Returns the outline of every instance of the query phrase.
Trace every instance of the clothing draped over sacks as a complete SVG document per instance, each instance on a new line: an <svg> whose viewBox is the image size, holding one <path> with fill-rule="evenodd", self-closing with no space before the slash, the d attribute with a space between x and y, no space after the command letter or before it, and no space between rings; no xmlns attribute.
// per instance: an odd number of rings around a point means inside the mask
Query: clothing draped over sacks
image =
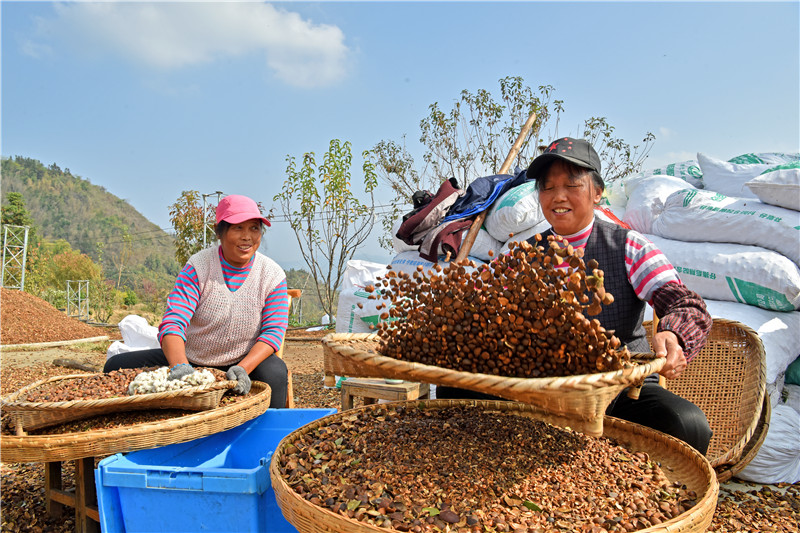
<svg viewBox="0 0 800 533"><path fill-rule="evenodd" d="M515 174L499 174L477 178L464 190L459 188L456 180L452 177L443 182L435 195L423 194L427 191L418 191L414 196L414 210L404 216L403 221L396 234L397 238L410 245L419 246L419 257L436 263L440 254L451 252L452 257L457 255L461 247L465 230L469 229L475 216L489 208L505 192L527 181L526 173L523 169Z"/></svg>
<svg viewBox="0 0 800 533"><path fill-rule="evenodd" d="M468 230L472 224L472 219L468 218L463 220L463 218L452 221L443 223L429 231L427 233L419 249L419 255L424 259L434 262L438 261L439 249L444 253L451 252L451 256L454 257L460 249L464 230Z"/></svg>
<svg viewBox="0 0 800 533"><path fill-rule="evenodd" d="M441 223L449 209L464 192L462 189L458 188L458 183L454 178L450 178L441 184L437 192L427 203L416 209L405 218L397 232L396 236L408 245L420 245L427 233Z"/></svg>
<svg viewBox="0 0 800 533"><path fill-rule="evenodd" d="M509 190L527 181L527 175L525 169L513 175L502 174L480 177L473 181L468 187L466 191L450 208L444 220L446 222L462 218L471 217L480 213L487 209L503 194Z"/></svg>

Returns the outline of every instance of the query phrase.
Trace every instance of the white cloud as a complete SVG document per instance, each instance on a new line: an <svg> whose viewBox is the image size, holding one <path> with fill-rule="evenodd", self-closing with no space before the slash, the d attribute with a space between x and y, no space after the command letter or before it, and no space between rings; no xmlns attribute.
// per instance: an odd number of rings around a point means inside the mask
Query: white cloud
<svg viewBox="0 0 800 533"><path fill-rule="evenodd" d="M56 18L43 21L39 29L75 44L87 46L94 51L112 51L146 66L165 70L206 64L221 59L255 53L264 54L266 64L278 78L293 86L310 87L327 85L342 79L346 73L349 50L344 43L344 34L338 27L304 20L297 14L268 4L245 2L224 2L218 3L192 2L188 3L69 3L56 5Z"/></svg>
<svg viewBox="0 0 800 533"><path fill-rule="evenodd" d="M674 136L676 132L670 128L662 126L658 128L658 134L657 138L661 140L668 140Z"/></svg>

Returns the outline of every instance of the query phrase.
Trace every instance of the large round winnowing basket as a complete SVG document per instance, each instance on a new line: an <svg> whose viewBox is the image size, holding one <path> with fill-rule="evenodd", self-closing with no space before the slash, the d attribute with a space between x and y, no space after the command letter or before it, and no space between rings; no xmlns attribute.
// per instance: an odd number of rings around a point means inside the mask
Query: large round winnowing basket
<svg viewBox="0 0 800 533"><path fill-rule="evenodd" d="M271 393L269 386L265 383L253 381L249 395L240 401L212 409L168 419L108 429L101 429L75 433L40 435L3 435L0 439L0 459L4 462L47 462L73 460L88 457L97 457L134 451L188 441L230 429L263 414L269 408Z"/></svg>
<svg viewBox="0 0 800 533"><path fill-rule="evenodd" d="M517 378L458 371L435 366L414 363L383 356L378 351L380 338L375 334L352 333L328 334L323 338L325 373L353 377L373 377L392 378L462 388L493 395L517 402L535 405L550 414L555 425L566 426L589 435L598 436L603 433L603 419L606 409L613 399L625 388L640 382L648 375L658 371L665 364L665 359L646 354L633 354L638 360L630 367L610 372L559 377L539 378Z"/></svg>
<svg viewBox="0 0 800 533"><path fill-rule="evenodd" d="M19 432L33 430L99 415L123 411L158 409L176 409L202 411L217 407L223 394L236 385L236 381L224 380L202 386L188 387L171 391L100 399L47 402L33 402L24 400L26 393L46 385L95 376L91 374L75 374L73 375L57 376L35 382L1 399L0 404L5 412L11 416Z"/></svg>
<svg viewBox="0 0 800 533"><path fill-rule="evenodd" d="M706 456L714 467L724 471L734 467L737 472L747 465L742 463L744 449L749 445L747 462L755 455L768 427L769 412L764 409L766 394L766 359L763 345L757 333L748 326L733 320L714 318L706 343L678 379L665 381L665 388L694 403L705 413L713 433ZM649 339L653 333L650 322L644 322Z"/></svg>
<svg viewBox="0 0 800 533"><path fill-rule="evenodd" d="M613 438L632 451L642 451L661 464L662 469L671 481L679 481L697 493L697 503L692 509L662 524L638 531L643 533L662 532L704 532L711 522L716 505L719 486L713 468L703 456L685 443L660 432L633 423L605 416L604 435ZM271 481L278 504L285 518L301 533L359 533L386 532L386 529L359 522L310 503L292 490L281 475L279 466L288 446L307 433L319 428L341 423L343 418L354 414L349 411L327 416L304 426L286 436L278 445L271 461L270 468ZM455 406L482 406L487 412L501 411L524 416L530 416L546 422L551 422L551 416L534 406L513 402L478 400L432 400L428 401L401 402L437 409ZM360 410L376 410L385 407L379 403L356 408Z"/></svg>

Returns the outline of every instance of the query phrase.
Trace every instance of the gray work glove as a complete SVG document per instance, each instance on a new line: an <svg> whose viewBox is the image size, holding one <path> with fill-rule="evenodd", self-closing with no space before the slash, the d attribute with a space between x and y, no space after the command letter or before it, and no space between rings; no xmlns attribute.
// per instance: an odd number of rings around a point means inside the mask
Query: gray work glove
<svg viewBox="0 0 800 533"><path fill-rule="evenodd" d="M194 368L188 363L174 365L170 370L168 376L167 380L179 380L185 376L191 375L194 371Z"/></svg>
<svg viewBox="0 0 800 533"><path fill-rule="evenodd" d="M240 366L236 365L229 368L226 374L227 379L233 381L238 381L237 385L232 388L232 392L243 395L248 394L251 388L251 381L246 371Z"/></svg>

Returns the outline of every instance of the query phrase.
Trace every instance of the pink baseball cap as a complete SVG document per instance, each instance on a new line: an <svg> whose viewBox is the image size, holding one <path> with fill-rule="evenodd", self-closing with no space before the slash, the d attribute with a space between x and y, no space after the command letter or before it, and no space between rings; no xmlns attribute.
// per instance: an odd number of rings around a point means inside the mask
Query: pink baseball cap
<svg viewBox="0 0 800 533"><path fill-rule="evenodd" d="M238 224L245 221L253 219L259 219L269 227L271 224L261 213L255 201L243 195L228 195L221 200L216 209L216 223L219 224L223 220L231 224Z"/></svg>

